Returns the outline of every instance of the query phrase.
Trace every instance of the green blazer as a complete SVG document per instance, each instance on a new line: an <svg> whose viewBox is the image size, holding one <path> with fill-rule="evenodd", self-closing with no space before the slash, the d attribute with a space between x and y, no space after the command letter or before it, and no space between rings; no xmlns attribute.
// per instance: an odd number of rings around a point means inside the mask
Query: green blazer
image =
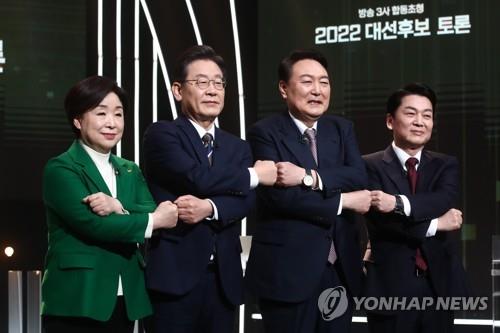
<svg viewBox="0 0 500 333"><path fill-rule="evenodd" d="M94 214L82 199L90 194L101 192L111 195L109 190L94 163L77 140L66 152L50 160L45 167L43 182L43 193L48 229L48 248L42 285L42 315L87 317L101 321L108 321L114 309L117 298L118 280L121 275L124 296L129 319L134 320L149 315L152 311L144 283L144 261L138 249L137 243L143 243L148 220L148 213L154 211L155 205L138 165L124 159L111 155L110 159L116 171L117 191L117 198L130 215L113 214L103 217Z"/></svg>

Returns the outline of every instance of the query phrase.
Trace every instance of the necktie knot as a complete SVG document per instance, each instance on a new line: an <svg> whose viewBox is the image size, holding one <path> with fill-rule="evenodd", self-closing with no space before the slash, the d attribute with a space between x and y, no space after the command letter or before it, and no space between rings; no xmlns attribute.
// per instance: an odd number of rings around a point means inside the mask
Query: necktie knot
<svg viewBox="0 0 500 333"><path fill-rule="evenodd" d="M405 164L408 169L408 170L413 169L415 169L416 165L419 163L418 159L414 157L411 157L406 160Z"/></svg>
<svg viewBox="0 0 500 333"><path fill-rule="evenodd" d="M419 160L414 157L409 157L405 163L405 164L407 168L407 174L409 182L410 188L412 194L415 194L416 190L417 178L418 177L417 172L415 167Z"/></svg>
<svg viewBox="0 0 500 333"><path fill-rule="evenodd" d="M307 128L304 133L307 138L310 142L314 142L316 137L316 133L315 129L311 128Z"/></svg>
<svg viewBox="0 0 500 333"><path fill-rule="evenodd" d="M207 148L212 147L213 137L210 133L205 133L202 138L202 141L206 149Z"/></svg>

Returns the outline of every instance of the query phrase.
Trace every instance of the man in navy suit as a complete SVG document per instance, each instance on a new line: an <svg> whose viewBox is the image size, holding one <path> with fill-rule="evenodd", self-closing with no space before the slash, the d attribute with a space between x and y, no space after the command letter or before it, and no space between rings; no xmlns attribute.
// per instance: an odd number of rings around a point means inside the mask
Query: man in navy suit
<svg viewBox="0 0 500 333"><path fill-rule="evenodd" d="M241 246L239 239L241 219L247 215L255 200L254 188L260 183L268 185L274 184L276 177L276 168L273 161L257 161L253 167L250 149L246 142L216 127L214 123L223 108L226 82L225 66L222 58L209 46L194 46L183 53L177 61L172 88L174 96L181 106L182 115L172 122L157 122L148 128L144 141L146 179L155 200L159 202L170 200L178 206L179 220L175 228L155 233L148 246L147 254L146 282L150 293L154 311L152 326L154 332L182 333L187 332L232 332L237 305L242 304L242 272L240 256Z"/></svg>
<svg viewBox="0 0 500 333"><path fill-rule="evenodd" d="M453 241L454 231L460 229L462 222L462 213L455 209L459 194L459 166L456 158L446 155L426 150L425 146L431 137L436 104L436 95L428 86L418 83L412 83L394 92L389 98L387 104L386 127L393 131L393 142L384 150L365 156L372 198L372 205L367 224L371 245L365 257L367 262L366 296L395 296L401 299L413 297L460 296L467 295L465 275ZM429 308L424 311L401 311L369 312L368 323L371 332L389 333L402 332L451 332L453 328L453 313L449 311L436 311Z"/></svg>
<svg viewBox="0 0 500 333"><path fill-rule="evenodd" d="M354 212L366 212L370 205L370 193L366 189L366 170L358 149L352 123L340 117L323 114L328 110L331 88L326 59L316 51L296 50L282 60L279 67L279 92L289 108L284 112L262 120L254 125L248 136L255 159L273 160L277 162L278 176L275 187L263 186L258 188L258 207L260 216L253 239L246 275L249 287L258 297L264 325L266 332L278 333L283 332L348 332L351 323L352 311L351 297L359 292L361 280L361 259L357 229L352 219Z"/></svg>

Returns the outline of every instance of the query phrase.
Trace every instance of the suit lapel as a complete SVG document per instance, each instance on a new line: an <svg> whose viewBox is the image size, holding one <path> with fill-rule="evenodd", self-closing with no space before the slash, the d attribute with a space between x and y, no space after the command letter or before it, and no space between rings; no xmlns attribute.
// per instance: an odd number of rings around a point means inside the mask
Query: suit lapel
<svg viewBox="0 0 500 333"><path fill-rule="evenodd" d="M222 160L226 157L230 159L233 157L226 153L229 148L227 145L230 141L225 139L226 133L225 133L217 127L215 127L215 131L214 144L212 156L212 166L216 164L221 165L218 163L226 163Z"/></svg>
<svg viewBox="0 0 500 333"><path fill-rule="evenodd" d="M300 166L307 168L316 169L316 164L313 157L310 149L307 143L303 138L297 127L287 112L283 114L282 121L282 126L281 131L283 136L282 138L282 142L299 162Z"/></svg>
<svg viewBox="0 0 500 333"><path fill-rule="evenodd" d="M383 162L386 164L386 168L383 168L384 171L394 184L401 194L410 194L410 188L407 176L396 155L391 145L384 151Z"/></svg>
<svg viewBox="0 0 500 333"><path fill-rule="evenodd" d="M431 180L434 173L435 165L433 162L433 157L430 153L423 149L422 153L421 158L417 172L418 176L417 181L417 187L416 189L417 193L425 191L429 188L429 184Z"/></svg>
<svg viewBox="0 0 500 333"><path fill-rule="evenodd" d="M118 159L115 155L111 154L110 159L112 165L115 171L116 179L116 184L117 198L119 198L122 203L127 200L131 193L130 188L131 183L130 180L130 174L132 173L132 169L127 167L125 162Z"/></svg>
<svg viewBox="0 0 500 333"><path fill-rule="evenodd" d="M73 159L76 164L80 166L83 173L96 188L100 191L111 196L110 190L108 188L105 182L94 163L90 157L78 141L74 141L74 142L68 151L70 155Z"/></svg>
<svg viewBox="0 0 500 333"><path fill-rule="evenodd" d="M179 116L174 122L180 129L185 135L188 139L193 149L197 156L200 163L203 164L209 164L208 158L206 154L206 151L196 129L194 127L185 116Z"/></svg>
<svg viewBox="0 0 500 333"><path fill-rule="evenodd" d="M326 160L331 158L338 155L331 150L339 148L343 149L343 145L338 145L339 139L337 128L333 128L321 117L318 121L317 130L317 134L316 138L317 142L318 166L325 165ZM343 151L339 156L344 156Z"/></svg>

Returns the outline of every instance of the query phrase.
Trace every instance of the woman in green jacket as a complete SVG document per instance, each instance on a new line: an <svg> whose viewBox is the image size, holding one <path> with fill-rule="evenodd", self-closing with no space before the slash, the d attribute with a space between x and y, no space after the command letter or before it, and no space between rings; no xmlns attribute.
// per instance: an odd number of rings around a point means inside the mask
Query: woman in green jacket
<svg viewBox="0 0 500 333"><path fill-rule="evenodd" d="M46 333L63 332L133 332L135 320L151 314L151 307L145 287L143 274L144 262L137 245L152 235L153 229L174 227L177 220L177 207L167 200L156 207L139 168L134 163L111 154L112 150L122 137L124 125L124 113L127 107L125 92L113 80L97 75L78 82L68 93L65 100L65 112L77 138L67 151L49 161L44 170L43 194L48 228L48 248L42 286L42 306L43 326Z"/></svg>

